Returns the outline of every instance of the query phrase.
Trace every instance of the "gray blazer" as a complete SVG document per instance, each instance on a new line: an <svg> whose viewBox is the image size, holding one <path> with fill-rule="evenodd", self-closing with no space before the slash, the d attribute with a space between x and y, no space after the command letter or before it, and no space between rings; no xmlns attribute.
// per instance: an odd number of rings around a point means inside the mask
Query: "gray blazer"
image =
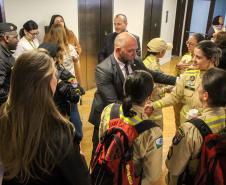
<svg viewBox="0 0 226 185"><path fill-rule="evenodd" d="M111 55L96 67L95 74L95 79L97 87L97 91L95 93L90 115L89 116L89 122L96 126L99 126L101 114L104 108L109 104L121 101L123 97L123 86L124 80L125 80L122 72L114 56L114 54L111 54ZM176 77L167 75L160 73L147 69L143 63L140 58L136 57L134 60L134 62L131 66L133 71L138 70L145 70L149 72L152 76L154 80L155 83L159 83L171 85L175 85L176 81Z"/></svg>

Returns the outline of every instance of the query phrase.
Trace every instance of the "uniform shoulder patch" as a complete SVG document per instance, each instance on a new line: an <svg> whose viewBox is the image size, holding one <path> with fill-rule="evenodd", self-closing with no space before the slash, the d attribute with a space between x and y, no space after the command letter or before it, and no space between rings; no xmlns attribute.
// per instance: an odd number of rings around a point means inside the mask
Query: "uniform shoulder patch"
<svg viewBox="0 0 226 185"><path fill-rule="evenodd" d="M163 144L163 136L162 135L157 139L155 141L157 149L159 149Z"/></svg>
<svg viewBox="0 0 226 185"><path fill-rule="evenodd" d="M176 145L180 142L183 137L185 136L184 131L180 126L176 134L173 139L173 144Z"/></svg>

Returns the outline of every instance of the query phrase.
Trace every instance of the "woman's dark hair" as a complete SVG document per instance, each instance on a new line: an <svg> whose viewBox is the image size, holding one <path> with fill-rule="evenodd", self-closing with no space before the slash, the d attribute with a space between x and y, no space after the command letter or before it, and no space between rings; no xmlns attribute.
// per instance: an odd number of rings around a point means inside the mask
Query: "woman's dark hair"
<svg viewBox="0 0 226 185"><path fill-rule="evenodd" d="M53 15L51 18L50 22L47 33L49 33L49 32L51 28L54 23L54 22L57 17L61 17L63 19L64 22L64 19L61 15L55 14L57 15ZM65 23L65 21L64 24L64 28L67 29Z"/></svg>
<svg viewBox="0 0 226 185"><path fill-rule="evenodd" d="M156 56L159 52L153 52L147 51L147 53L143 59L144 61L148 56L152 55Z"/></svg>
<svg viewBox="0 0 226 185"><path fill-rule="evenodd" d="M203 35L199 33L194 33L192 36L196 39L197 43L198 43L205 39Z"/></svg>
<svg viewBox="0 0 226 185"><path fill-rule="evenodd" d="M152 93L154 84L152 76L146 71L140 70L136 70L127 77L124 84L124 93L125 97L123 100L122 107L124 115L124 116L128 117L132 117L136 115L136 112L135 112L131 110L132 106L132 103L140 104L146 100L150 95Z"/></svg>
<svg viewBox="0 0 226 185"><path fill-rule="evenodd" d="M212 42L212 41L206 40L204 40L200 42L196 45L196 48L201 49L205 57L209 60L212 58L215 58L214 64L216 67L219 63L219 59L221 56L222 52L220 48L216 45L217 44Z"/></svg>
<svg viewBox="0 0 226 185"><path fill-rule="evenodd" d="M219 15L217 16L213 19L213 20L212 24L215 25L219 25L220 23L219 22L219 18L222 16Z"/></svg>
<svg viewBox="0 0 226 185"><path fill-rule="evenodd" d="M226 32L219 32L217 35L215 42L218 46L218 47L222 48L220 49L226 48Z"/></svg>
<svg viewBox="0 0 226 185"><path fill-rule="evenodd" d="M226 71L222 69L216 68L209 68L203 76L202 82L203 88L204 91L208 92L209 98L210 98L208 104L209 104L214 107L222 107L226 106L226 79Z"/></svg>
<svg viewBox="0 0 226 185"><path fill-rule="evenodd" d="M32 20L27 21L25 24L24 24L22 29L21 29L19 33L21 39L24 35L25 36L24 30L27 30L25 31L30 32L32 30L38 29L38 27L37 23Z"/></svg>

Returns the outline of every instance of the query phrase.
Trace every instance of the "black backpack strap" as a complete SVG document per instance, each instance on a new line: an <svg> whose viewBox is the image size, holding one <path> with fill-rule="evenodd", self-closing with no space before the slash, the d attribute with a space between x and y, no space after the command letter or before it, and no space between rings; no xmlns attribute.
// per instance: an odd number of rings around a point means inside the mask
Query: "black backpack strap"
<svg viewBox="0 0 226 185"><path fill-rule="evenodd" d="M152 121L150 120L143 120L143 121L136 125L135 126L136 132L137 130L138 135L144 132L145 131L150 129L154 127L160 127Z"/></svg>
<svg viewBox="0 0 226 185"><path fill-rule="evenodd" d="M110 121L112 119L119 118L119 109L121 105L121 104L116 103L114 104L113 105L111 109L110 116Z"/></svg>
<svg viewBox="0 0 226 185"><path fill-rule="evenodd" d="M212 132L208 125L201 119L197 118L196 118L186 121L189 122L193 124L200 132L203 138L203 141L207 135L212 134Z"/></svg>

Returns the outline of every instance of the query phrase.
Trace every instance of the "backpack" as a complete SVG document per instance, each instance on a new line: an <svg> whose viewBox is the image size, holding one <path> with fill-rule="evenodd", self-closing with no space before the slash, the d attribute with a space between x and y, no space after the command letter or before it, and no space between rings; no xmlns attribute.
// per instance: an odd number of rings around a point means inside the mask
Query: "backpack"
<svg viewBox="0 0 226 185"><path fill-rule="evenodd" d="M138 185L140 182L140 175L135 177L133 161L133 142L140 134L149 129L158 126L150 120L145 120L139 123L134 126L127 124L119 118L119 112L120 104L113 104L110 114L109 129L105 131L103 136L101 138L96 150L93 161L92 166L92 174L91 172L92 185Z"/></svg>
<svg viewBox="0 0 226 185"><path fill-rule="evenodd" d="M211 130L207 124L202 120L197 118L188 121L195 125L200 132L203 137L204 143L202 147L201 154L201 161L200 166L195 178L194 183L196 185L222 185L226 184L226 134L213 134Z"/></svg>

